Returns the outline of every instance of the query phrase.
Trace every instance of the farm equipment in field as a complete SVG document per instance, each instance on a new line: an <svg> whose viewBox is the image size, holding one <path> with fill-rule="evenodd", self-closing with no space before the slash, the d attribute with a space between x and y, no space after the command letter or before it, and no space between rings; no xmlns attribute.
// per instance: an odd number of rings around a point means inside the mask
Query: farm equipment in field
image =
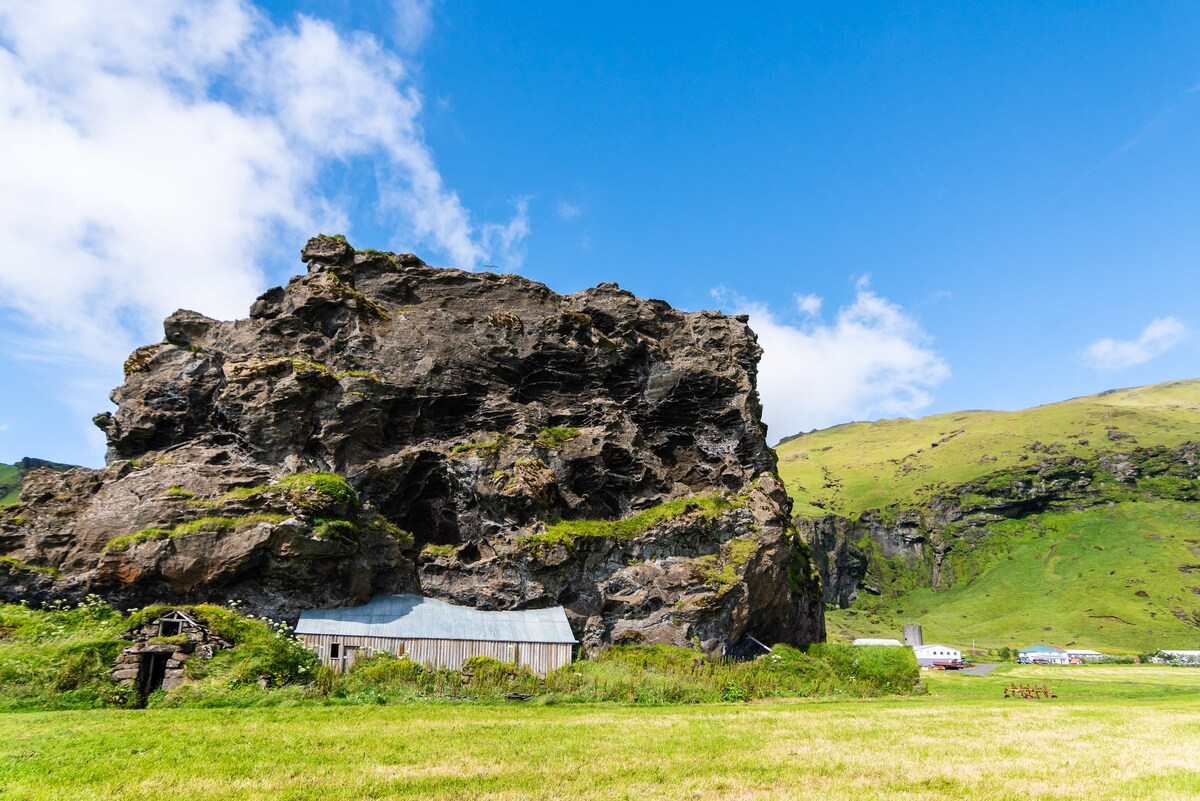
<svg viewBox="0 0 1200 801"><path fill-rule="evenodd" d="M1004 698L1020 698L1034 700L1039 700L1057 698L1056 694L1052 693L1048 685L1044 684L1040 686L1036 685L1018 685L1013 683L1003 689Z"/></svg>

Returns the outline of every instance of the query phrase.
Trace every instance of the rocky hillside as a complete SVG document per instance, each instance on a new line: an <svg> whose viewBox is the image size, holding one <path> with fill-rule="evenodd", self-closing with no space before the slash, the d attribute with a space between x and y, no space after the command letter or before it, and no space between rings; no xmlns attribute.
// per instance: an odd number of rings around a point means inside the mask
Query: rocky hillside
<svg viewBox="0 0 1200 801"><path fill-rule="evenodd" d="M317 237L301 253L308 272L258 298L247 319L223 323L183 310L166 319L164 342L137 349L125 364L126 381L112 396L119 410L95 418L109 442L107 465L101 470L36 471L27 478L20 503L0 513L0 595L33 600L98 593L121 605L244 598L255 611L289 617L305 607L360 602L379 592L414 592L489 609L563 604L585 646L621 641L684 644L699 641L708 651L738 650L753 641L800 643L824 638L819 582L789 521L790 505L765 442L754 378L760 350L745 320L711 312L683 313L607 284L565 297L524 278L430 268L414 256L354 251L341 237Z"/></svg>

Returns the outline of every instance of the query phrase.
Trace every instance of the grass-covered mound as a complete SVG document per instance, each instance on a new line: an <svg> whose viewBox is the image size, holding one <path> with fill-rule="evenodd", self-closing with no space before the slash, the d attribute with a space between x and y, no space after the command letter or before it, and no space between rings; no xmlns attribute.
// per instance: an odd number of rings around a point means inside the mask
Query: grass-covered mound
<svg viewBox="0 0 1200 801"><path fill-rule="evenodd" d="M94 596L77 606L61 604L38 610L23 605L0 604L0 710L89 708L105 706L121 706L138 702L129 688L119 686L109 678L114 659L130 642L121 637L125 632L141 626L175 609L183 609L234 647L217 651L212 660L191 659L186 666L188 682L176 697L183 701L191 694L234 693L250 688L261 693L260 683L273 688L311 684L316 672L316 660L283 626L211 605L149 607L125 617ZM149 700L153 704L161 701L165 695L160 691Z"/></svg>
<svg viewBox="0 0 1200 801"><path fill-rule="evenodd" d="M795 502L795 513L812 517L835 513L854 518L866 510L891 506L917 506L938 492L984 476L1020 468L1041 459L1077 456L1088 459L1105 452L1128 451L1135 447L1170 446L1200 439L1200 378L1108 392L1014 412L966 411L920 418L851 423L792 437L776 446L780 474Z"/></svg>

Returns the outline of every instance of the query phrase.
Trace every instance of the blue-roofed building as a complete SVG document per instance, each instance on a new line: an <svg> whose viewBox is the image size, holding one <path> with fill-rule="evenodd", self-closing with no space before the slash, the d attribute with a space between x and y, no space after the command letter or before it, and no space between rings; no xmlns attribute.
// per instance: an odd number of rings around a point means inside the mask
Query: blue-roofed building
<svg viewBox="0 0 1200 801"><path fill-rule="evenodd" d="M303 611L294 632L327 665L338 671L348 670L356 659L386 652L399 657L406 657L429 667L457 669L471 656L487 656L531 669L540 676L571 661L575 640L562 606L524 610L483 611L416 595L377 596L361 607Z"/></svg>

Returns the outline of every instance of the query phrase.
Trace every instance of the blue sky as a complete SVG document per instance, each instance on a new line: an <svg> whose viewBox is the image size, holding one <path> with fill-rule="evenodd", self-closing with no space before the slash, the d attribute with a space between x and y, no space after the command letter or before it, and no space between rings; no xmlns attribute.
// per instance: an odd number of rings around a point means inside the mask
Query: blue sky
<svg viewBox="0 0 1200 801"><path fill-rule="evenodd" d="M299 244L315 230L343 230L357 246L414 251L431 263L519 272L568 293L606 280L684 308L749 312L766 349L761 384L772 438L853 419L979 408L1019 408L1110 388L1197 376L1200 239L1200 5L1064 4L759 4L750 12L719 4L548 3L167 1L144 5L99 0L55 7L0 3L0 120L0 373L0 462L26 455L96 465L104 453L89 416L104 409L129 348L161 337L160 318L180 306L223 317L242 315L257 292L296 273Z"/></svg>

